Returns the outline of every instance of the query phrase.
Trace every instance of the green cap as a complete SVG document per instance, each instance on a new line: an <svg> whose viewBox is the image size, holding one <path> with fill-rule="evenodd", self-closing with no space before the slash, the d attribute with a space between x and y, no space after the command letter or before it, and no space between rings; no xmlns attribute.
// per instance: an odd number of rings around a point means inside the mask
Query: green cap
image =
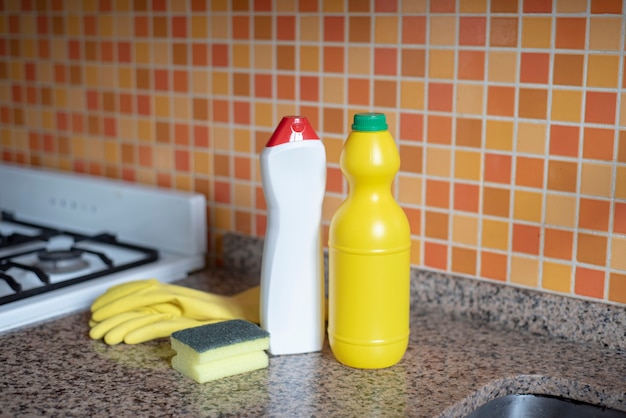
<svg viewBox="0 0 626 418"><path fill-rule="evenodd" d="M357 131L363 131L368 132L388 130L388 126L385 115L382 113L358 113L354 115L352 130Z"/></svg>

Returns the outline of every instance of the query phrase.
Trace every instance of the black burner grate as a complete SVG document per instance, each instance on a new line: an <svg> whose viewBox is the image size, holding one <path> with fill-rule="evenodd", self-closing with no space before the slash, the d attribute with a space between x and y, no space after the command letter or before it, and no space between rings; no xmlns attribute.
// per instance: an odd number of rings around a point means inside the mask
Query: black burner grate
<svg viewBox="0 0 626 418"><path fill-rule="evenodd" d="M82 242L89 242L105 244L134 251L143 254L140 260L115 265L106 254L74 246L67 250L87 252L95 255L101 259L106 267L94 272L81 275L70 279L55 283L50 283L50 275L41 267L34 265L25 265L11 260L17 257L33 253L38 253L46 250L46 248L36 248L10 254L0 257L0 279L6 282L15 293L0 297L0 306L12 302L91 280L132 268L154 262L159 259L159 252L154 249L118 241L114 235L106 233L87 235L36 224L19 220L12 214L2 210L2 220L41 231L33 236L21 234L0 235L0 249L5 250L14 246L31 242L39 242L46 241L53 237L62 235L72 237L75 243ZM31 289L24 290L18 281L6 272L11 268L31 271L41 281L42 285Z"/></svg>

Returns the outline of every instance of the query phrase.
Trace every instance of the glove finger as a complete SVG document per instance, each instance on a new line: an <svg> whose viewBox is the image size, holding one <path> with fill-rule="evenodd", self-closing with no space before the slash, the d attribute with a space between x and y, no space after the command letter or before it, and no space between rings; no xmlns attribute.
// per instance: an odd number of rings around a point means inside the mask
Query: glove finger
<svg viewBox="0 0 626 418"><path fill-rule="evenodd" d="M115 345L123 342L126 335L136 329L147 325L153 323L166 320L171 318L171 314L150 314L152 315L138 317L136 318L130 319L118 325L109 331L104 337L105 343L109 345Z"/></svg>
<svg viewBox="0 0 626 418"><path fill-rule="evenodd" d="M90 320L90 328L89 336L93 339L100 339L104 337L109 331L122 323L135 318L145 316L149 314L147 311L143 310L141 311L125 312L107 319L101 322Z"/></svg>
<svg viewBox="0 0 626 418"><path fill-rule="evenodd" d="M152 305L159 304L170 301L174 296L160 291L159 290L138 293L136 292L117 299L97 309L92 311L92 319L99 322L118 314L124 312L137 310Z"/></svg>
<svg viewBox="0 0 626 418"><path fill-rule="evenodd" d="M176 304L169 302L164 303L160 303L148 306L148 308L156 312L163 313L168 313L172 314L176 316L181 316L183 313L182 309Z"/></svg>
<svg viewBox="0 0 626 418"><path fill-rule="evenodd" d="M209 302L183 296L178 296L171 302L176 304L182 308L182 316L198 320L228 319L243 318L244 314L241 306L232 297L221 296L213 302Z"/></svg>
<svg viewBox="0 0 626 418"><path fill-rule="evenodd" d="M149 279L145 280L140 280L124 283L110 287L109 289L97 298L96 298L91 307L92 312L99 309L115 300L137 292L144 289L158 286L159 282L155 279Z"/></svg>
<svg viewBox="0 0 626 418"><path fill-rule="evenodd" d="M137 344L159 338L165 338L170 336L173 332L184 329L198 326L210 323L219 322L221 320L204 321L199 321L182 317L150 324L136 329L130 332L125 336L124 341L127 344Z"/></svg>

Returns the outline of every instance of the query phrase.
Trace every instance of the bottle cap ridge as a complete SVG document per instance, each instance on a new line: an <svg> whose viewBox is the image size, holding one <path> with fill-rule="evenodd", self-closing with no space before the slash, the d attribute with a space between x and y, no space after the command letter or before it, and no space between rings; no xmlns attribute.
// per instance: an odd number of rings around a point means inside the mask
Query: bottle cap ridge
<svg viewBox="0 0 626 418"><path fill-rule="evenodd" d="M298 116L284 116L280 122L272 135L268 141L265 147L271 147L291 142L296 142L304 140L319 140L319 137L309 122L306 117Z"/></svg>
<svg viewBox="0 0 626 418"><path fill-rule="evenodd" d="M388 125L386 122L386 118L385 114L381 113L358 113L354 115L352 130L357 131L361 131L370 132L388 130Z"/></svg>

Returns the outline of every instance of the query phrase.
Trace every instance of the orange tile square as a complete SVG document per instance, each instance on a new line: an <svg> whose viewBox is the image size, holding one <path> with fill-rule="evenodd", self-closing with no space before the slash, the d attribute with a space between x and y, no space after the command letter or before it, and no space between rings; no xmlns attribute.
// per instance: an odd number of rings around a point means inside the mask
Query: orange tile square
<svg viewBox="0 0 626 418"><path fill-rule="evenodd" d="M556 11L560 13L582 13L587 12L588 8L589 2L588 0L557 0L557 4Z"/></svg>
<svg viewBox="0 0 626 418"><path fill-rule="evenodd" d="M276 45L276 68L279 70L293 71L295 68L295 47L292 45Z"/></svg>
<svg viewBox="0 0 626 418"><path fill-rule="evenodd" d="M607 198L612 196L613 177L612 165L608 164L583 162L580 179L580 193L593 196L598 196ZM623 186L620 176L622 167L618 167L617 173L617 177L615 180L616 190L615 195L618 196L623 193Z"/></svg>
<svg viewBox="0 0 626 418"><path fill-rule="evenodd" d="M511 265L510 282L516 284L531 287L537 287L539 280L539 263L537 259L515 255L511 257Z"/></svg>
<svg viewBox="0 0 626 418"><path fill-rule="evenodd" d="M452 112L453 94L453 85L449 83L438 83L434 82L428 84L428 109L430 110L448 112Z"/></svg>
<svg viewBox="0 0 626 418"><path fill-rule="evenodd" d="M510 155L489 153L486 153L484 157L484 181L509 184L511 180L511 162L512 160Z"/></svg>
<svg viewBox="0 0 626 418"><path fill-rule="evenodd" d="M621 0L591 0L591 14L621 14L623 5Z"/></svg>
<svg viewBox="0 0 626 418"><path fill-rule="evenodd" d="M480 200L479 199L479 193L480 191L478 185L461 183L455 183L453 191L454 207L455 210L463 211L467 212L478 213Z"/></svg>
<svg viewBox="0 0 626 418"><path fill-rule="evenodd" d="M522 52L521 58L520 81L524 83L538 83L547 84L549 80L550 56L548 53Z"/></svg>
<svg viewBox="0 0 626 418"><path fill-rule="evenodd" d="M614 202L614 213L613 232L622 234L626 234L626 203Z"/></svg>
<svg viewBox="0 0 626 418"><path fill-rule="evenodd" d="M554 55L553 83L558 85L579 86L583 86L584 56L581 54L566 54L558 53Z"/></svg>
<svg viewBox="0 0 626 418"><path fill-rule="evenodd" d="M488 119L486 122L485 146L487 149L503 151L512 151L514 126L511 121L507 121ZM518 143L526 143L523 136L519 134L520 128L518 128ZM523 125L524 124L518 124L518 126Z"/></svg>
<svg viewBox="0 0 626 418"><path fill-rule="evenodd" d="M402 44L424 44L426 39L426 16L403 15L402 18L402 32L401 36Z"/></svg>
<svg viewBox="0 0 626 418"><path fill-rule="evenodd" d="M432 13L455 13L455 0L430 0L430 7L429 11ZM385 3L382 0L381 3Z"/></svg>
<svg viewBox="0 0 626 418"><path fill-rule="evenodd" d="M401 73L403 76L414 77L424 77L426 68L425 65L426 60L425 55L425 49L413 49L401 48Z"/></svg>
<svg viewBox="0 0 626 418"><path fill-rule="evenodd" d="M423 148L420 146L401 144L399 150L401 161L401 171L419 174L423 173Z"/></svg>
<svg viewBox="0 0 626 418"><path fill-rule="evenodd" d="M621 129L618 133L618 150L617 161L622 162L626 162L626 131L622 130Z"/></svg>
<svg viewBox="0 0 626 418"><path fill-rule="evenodd" d="M486 44L486 18L477 16L461 16L459 19L459 45L466 46L481 46Z"/></svg>
<svg viewBox="0 0 626 418"><path fill-rule="evenodd" d="M483 80L485 75L485 51L465 50L460 50L458 54L457 73L457 77L462 80Z"/></svg>
<svg viewBox="0 0 626 418"><path fill-rule="evenodd" d="M497 280L500 281L505 282L507 277L507 264L508 260L506 255L502 254L485 251L481 251L481 267L480 276L484 278Z"/></svg>
<svg viewBox="0 0 626 418"><path fill-rule="evenodd" d="M583 158L598 160L613 161L613 147L615 132L611 129L585 127L584 131L583 152Z"/></svg>
<svg viewBox="0 0 626 418"><path fill-rule="evenodd" d="M518 102L518 117L544 120L547 114L548 96L548 91L544 89L524 88L520 88Z"/></svg>
<svg viewBox="0 0 626 418"><path fill-rule="evenodd" d="M490 219L483 219L481 233L481 244L483 248L495 249L505 251L509 249L509 222Z"/></svg>
<svg viewBox="0 0 626 418"><path fill-rule="evenodd" d="M376 43L381 44L391 44L398 45L398 33L397 29L399 24L398 21L398 17L393 15L376 15L374 19L374 38Z"/></svg>
<svg viewBox="0 0 626 418"><path fill-rule="evenodd" d="M571 157L577 157L578 155L580 130L578 126L558 125L555 124L550 126L550 136L549 151L550 155L555 155Z"/></svg>
<svg viewBox="0 0 626 418"><path fill-rule="evenodd" d="M576 162L572 162L553 160L549 160L548 165L548 189L569 192L576 192L578 174L577 172L578 168Z"/></svg>
<svg viewBox="0 0 626 418"><path fill-rule="evenodd" d="M527 221L541 224L542 220L543 198L541 193L523 190L515 190L514 195L514 206L513 215L514 219Z"/></svg>
<svg viewBox="0 0 626 418"><path fill-rule="evenodd" d="M433 238L437 239L446 240L449 238L449 229L448 225L449 221L449 217L448 214L440 212L426 211L425 214L425 236L429 238Z"/></svg>
<svg viewBox="0 0 626 418"><path fill-rule="evenodd" d="M620 39L622 36L621 30L623 17L598 17L592 16L589 21L589 50L606 51L618 51L620 48Z"/></svg>
<svg viewBox="0 0 626 418"><path fill-rule="evenodd" d="M609 279L609 284L608 299L611 301L621 303L626 303L626 275L622 274L615 273L611 273Z"/></svg>
<svg viewBox="0 0 626 418"><path fill-rule="evenodd" d="M483 115L484 91L485 87L479 84L457 83L456 86L456 111L457 115Z"/></svg>
<svg viewBox="0 0 626 418"><path fill-rule="evenodd" d="M618 88L619 72L619 55L610 55L605 53L600 55L588 55L587 74L587 86L591 87L610 88Z"/></svg>
<svg viewBox="0 0 626 418"><path fill-rule="evenodd" d="M513 83L517 82L519 69L518 56L516 52L506 51L502 51L492 48L488 50L488 80L494 82L508 82Z"/></svg>
<svg viewBox="0 0 626 418"><path fill-rule="evenodd" d="M374 48L374 75L396 75L398 71L397 66L397 48Z"/></svg>
<svg viewBox="0 0 626 418"><path fill-rule="evenodd" d="M456 18L452 16L445 16L429 15L429 25L430 30L429 37L429 41L430 45L446 45L450 46L456 43L457 28L456 23Z"/></svg>
<svg viewBox="0 0 626 418"><path fill-rule="evenodd" d="M426 181L426 205L430 207L434 207L448 209L450 206L450 182L448 181L428 179Z"/></svg>
<svg viewBox="0 0 626 418"><path fill-rule="evenodd" d="M454 176L456 180L462 180L460 179L479 181L481 180L482 166L482 153L473 151L456 150L455 153L455 159Z"/></svg>
<svg viewBox="0 0 626 418"><path fill-rule="evenodd" d="M346 118L342 109L325 108L323 111L323 117L325 129L327 132L331 132L343 134L345 132L345 128ZM415 162L411 161L412 165Z"/></svg>
<svg viewBox="0 0 626 418"><path fill-rule="evenodd" d="M424 244L424 265L433 268L441 270L447 270L447 246L442 244L426 241Z"/></svg>
<svg viewBox="0 0 626 418"><path fill-rule="evenodd" d="M574 292L576 295L600 299L603 299L604 291L605 275L604 271L591 269L578 266L580 267L576 267Z"/></svg>
<svg viewBox="0 0 626 418"><path fill-rule="evenodd" d="M610 202L607 200L602 200L585 198L581 198L579 202L579 206L578 227L584 229L589 229L606 232L608 232L610 211Z"/></svg>
<svg viewBox="0 0 626 418"><path fill-rule="evenodd" d="M554 258L565 260L572 260L573 248L573 232L571 231L551 228L546 228L544 232L544 256Z"/></svg>
<svg viewBox="0 0 626 418"><path fill-rule="evenodd" d="M276 78L276 94L279 99L291 100L295 99L296 92L295 77L289 74L279 74ZM311 80L307 77L300 80L303 92L303 100L310 100L307 94L312 91L316 91L318 86L315 82Z"/></svg>
<svg viewBox="0 0 626 418"><path fill-rule="evenodd" d="M426 149L426 176L450 177L451 173L451 149L428 147Z"/></svg>
<svg viewBox="0 0 626 418"><path fill-rule="evenodd" d="M369 105L370 97L369 80L363 79L350 78L348 81L348 103L352 105Z"/></svg>
<svg viewBox="0 0 626 418"><path fill-rule="evenodd" d="M483 190L483 214L507 218L509 217L510 205L510 190L503 188L490 187L486 186Z"/></svg>
<svg viewBox="0 0 626 418"><path fill-rule="evenodd" d="M552 119L556 121L576 122L580 122L582 117L581 110L582 112L582 92L579 90L552 90L552 102L551 111Z"/></svg>
<svg viewBox="0 0 626 418"><path fill-rule="evenodd" d="M452 241L456 243L474 246L477 246L479 233L478 232L478 217L474 216L469 216L458 214L453 215L452 234Z"/></svg>
<svg viewBox="0 0 626 418"><path fill-rule="evenodd" d="M422 205L422 200L423 178L401 174L398 177L398 199L401 204ZM332 167L329 167L329 174Z"/></svg>
<svg viewBox="0 0 626 418"><path fill-rule="evenodd" d="M626 239L622 237L614 236L611 239L610 268L620 270L626 270L626 257L622 257L626 252Z"/></svg>
<svg viewBox="0 0 626 418"><path fill-rule="evenodd" d="M477 259L477 251L473 249L458 247L453 246L451 252L451 268L453 272L466 274L471 275L476 275Z"/></svg>
<svg viewBox="0 0 626 418"><path fill-rule="evenodd" d="M495 47L516 47L518 38L518 18L514 17L490 17L490 46Z"/></svg>
<svg viewBox="0 0 626 418"><path fill-rule="evenodd" d="M454 72L455 64L455 53L453 50L441 49L429 49L429 57L428 76L434 79L446 79L450 80L454 79L455 71Z"/></svg>
<svg viewBox="0 0 626 418"><path fill-rule="evenodd" d="M531 225L514 223L512 233L512 250L515 252L519 252L534 255L539 255L541 232L540 227Z"/></svg>
<svg viewBox="0 0 626 418"><path fill-rule="evenodd" d="M585 122L591 123L614 124L616 119L617 94L614 92L607 92L587 91L586 95L585 116Z"/></svg>
<svg viewBox="0 0 626 418"><path fill-rule="evenodd" d="M396 107L397 101L397 81L389 80L374 80L374 90L373 92L374 106L379 107L390 107L388 108Z"/></svg>
<svg viewBox="0 0 626 418"><path fill-rule="evenodd" d="M324 37L324 41L329 42L342 42L344 39L344 34L345 20L343 16L324 16L323 19ZM267 39L271 39L271 22L269 28L269 33L270 37Z"/></svg>
<svg viewBox="0 0 626 418"><path fill-rule="evenodd" d="M600 266L605 266L607 259L607 237L588 233L579 232L577 235L578 244L577 245L577 261L584 263Z"/></svg>
<svg viewBox="0 0 626 418"><path fill-rule="evenodd" d="M400 114L400 134L399 139L415 141L419 142L423 141L423 115L419 114L414 114L405 112Z"/></svg>
<svg viewBox="0 0 626 418"><path fill-rule="evenodd" d="M543 0L525 0L523 3L523 13L550 13L552 10L552 4Z"/></svg>
<svg viewBox="0 0 626 418"><path fill-rule="evenodd" d="M427 134L426 141L430 143L443 144L451 144L452 138L452 118L448 116L428 115L427 118Z"/></svg>
<svg viewBox="0 0 626 418"><path fill-rule="evenodd" d="M492 0L491 2L490 9L491 13L516 13L518 10L518 0Z"/></svg>
<svg viewBox="0 0 626 418"><path fill-rule="evenodd" d="M549 17L523 16L522 19L522 28L521 43L523 48L543 48L545 49L550 48L552 24L552 19Z"/></svg>
<svg viewBox="0 0 626 418"><path fill-rule="evenodd" d="M466 118L456 118L456 133L455 144L458 146L480 148L482 141L482 122L480 119Z"/></svg>
<svg viewBox="0 0 626 418"><path fill-rule="evenodd" d="M322 52L324 56L324 71L329 72L343 72L344 68L343 62L343 58L345 51L343 47L335 46L325 46Z"/></svg>
<svg viewBox="0 0 626 418"><path fill-rule="evenodd" d="M515 87L497 86L492 85L488 87L487 110L488 115L497 116L513 116L515 108Z"/></svg>
<svg viewBox="0 0 626 418"><path fill-rule="evenodd" d="M570 291L572 279L572 268L570 265L551 262L546 260L543 265L542 288L562 293L569 293Z"/></svg>
<svg viewBox="0 0 626 418"><path fill-rule="evenodd" d="M577 49L582 50L585 48L586 30L586 19L577 17L557 17L556 22L556 39L555 44L556 48L569 49Z"/></svg>
<svg viewBox="0 0 626 418"><path fill-rule="evenodd" d="M351 43L370 43L372 34L370 29L371 27L371 16L349 16L348 21L348 38Z"/></svg>
<svg viewBox="0 0 626 418"><path fill-rule="evenodd" d="M545 220L546 224L572 228L575 228L577 224L577 214L576 212L577 204L575 196L571 196L558 194L549 194L546 195L546 211Z"/></svg>
<svg viewBox="0 0 626 418"><path fill-rule="evenodd" d="M461 0L459 6L459 13L475 14L479 14L477 13L483 14L488 11L487 4L487 0Z"/></svg>
<svg viewBox="0 0 626 418"><path fill-rule="evenodd" d="M520 156L516 158L516 165L515 184L527 187L542 188L544 180L544 158L539 158Z"/></svg>

